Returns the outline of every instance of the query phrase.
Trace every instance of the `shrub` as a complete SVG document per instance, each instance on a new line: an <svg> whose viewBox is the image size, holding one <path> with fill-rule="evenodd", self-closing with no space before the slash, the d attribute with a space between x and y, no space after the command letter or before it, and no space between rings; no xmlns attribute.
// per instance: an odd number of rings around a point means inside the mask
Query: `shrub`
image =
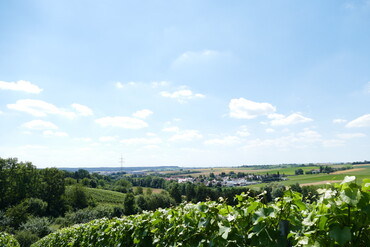
<svg viewBox="0 0 370 247"><path fill-rule="evenodd" d="M18 229L30 232L38 236L39 237L43 237L51 233L50 226L51 223L49 219L45 217L40 218L38 217L33 217L35 218L31 218L25 223L21 224L20 228Z"/></svg>
<svg viewBox="0 0 370 247"><path fill-rule="evenodd" d="M0 246L3 247L3 246L10 247L18 247L20 246L17 240L11 235L5 232L0 232Z"/></svg>
<svg viewBox="0 0 370 247"><path fill-rule="evenodd" d="M28 247L32 244L38 241L39 239L39 237L31 232L27 231L18 231L15 236L20 245L20 247Z"/></svg>

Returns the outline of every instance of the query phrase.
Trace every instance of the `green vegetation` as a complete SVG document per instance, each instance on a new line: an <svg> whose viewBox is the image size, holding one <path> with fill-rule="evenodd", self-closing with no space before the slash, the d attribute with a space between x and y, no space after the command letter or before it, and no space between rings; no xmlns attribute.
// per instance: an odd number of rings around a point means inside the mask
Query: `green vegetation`
<svg viewBox="0 0 370 247"><path fill-rule="evenodd" d="M16 239L21 247L27 247L47 235L60 229L102 218L111 220L115 217L127 216L139 213L148 214L147 210L155 211L159 208L169 208L177 206L187 208L193 205L213 205L209 200L216 201L221 197L225 201L216 207L221 210L223 206L230 211L235 210L241 202L235 199L243 193L254 200L259 200L263 204L272 203L285 195L287 188L300 193L304 201L308 200L314 204L318 199L317 186L333 189L333 185L324 185L325 181L333 182L344 179L345 175L357 175L356 183L360 184L362 180L370 177L370 164L361 163L351 166L347 164L328 166L314 165L295 165L263 166L261 170L256 167L226 168L210 168L207 175L204 168L196 177L187 177L178 182L176 177L166 177L168 173L163 175L127 174L102 175L94 173L90 174L87 170L79 169L73 172L65 171L54 168L38 169L29 162L19 162L16 158L0 159L0 232L5 232ZM239 185L246 185L245 180L259 182L270 182L257 184L248 187ZM264 191L263 200L258 197L259 191ZM199 203L185 206L184 202ZM314 186L300 186L308 184L321 184ZM181 177L189 171L181 171ZM189 224L180 221L175 224ZM347 171L341 169L353 168Z"/></svg>
<svg viewBox="0 0 370 247"><path fill-rule="evenodd" d="M362 188L355 183L355 177L346 177L342 184L336 184L334 189L320 189L317 202L302 202L302 197L300 193L289 190L284 192L283 196L273 203L265 203L265 193L261 194L258 198L249 197L246 193L238 196L238 203L234 208L223 201L217 202L203 202L195 204L182 204L178 207L167 209L162 209L152 212L145 212L139 215L129 216L119 219L101 219L61 230L51 234L32 245L34 247L71 246L176 246L180 244L184 246L333 246L367 246L370 240L370 180L365 180Z"/></svg>
<svg viewBox="0 0 370 247"><path fill-rule="evenodd" d="M92 188L86 188L87 195L93 199L96 203L101 204L114 204L118 205L123 203L124 202L125 194L119 192L107 190Z"/></svg>
<svg viewBox="0 0 370 247"><path fill-rule="evenodd" d="M5 232L0 232L0 246L3 247L3 246L10 247L18 247L20 246L18 242L12 235L8 234Z"/></svg>

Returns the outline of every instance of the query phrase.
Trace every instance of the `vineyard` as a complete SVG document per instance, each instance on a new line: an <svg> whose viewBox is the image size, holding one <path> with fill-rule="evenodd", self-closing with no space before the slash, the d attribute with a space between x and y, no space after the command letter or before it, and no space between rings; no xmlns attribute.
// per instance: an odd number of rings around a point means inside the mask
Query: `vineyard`
<svg viewBox="0 0 370 247"><path fill-rule="evenodd" d="M356 185L356 180L353 176L344 178L343 183L337 184L333 188L319 189L319 197L313 202L303 201L301 194L287 190L282 198L278 198L275 202L266 204L263 192L258 198L249 197L246 193L237 197L239 204L233 207L221 199L217 202L210 201L193 204L185 203L175 208L163 209L120 218L95 220L86 224L82 224L60 230L45 237L32 245L33 247L62 246L202 246L366 246L370 241L370 179L364 179L362 186Z"/></svg>

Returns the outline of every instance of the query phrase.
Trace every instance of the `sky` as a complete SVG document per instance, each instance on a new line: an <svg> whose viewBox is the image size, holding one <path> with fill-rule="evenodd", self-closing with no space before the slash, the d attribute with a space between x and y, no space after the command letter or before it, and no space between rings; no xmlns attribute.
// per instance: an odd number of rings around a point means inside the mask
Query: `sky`
<svg viewBox="0 0 370 247"><path fill-rule="evenodd" d="M0 158L16 157L21 161L29 161L38 167L105 167L120 166L121 155L125 166L230 166L292 163L364 161L370 157L370 1L356 0L268 1L225 1L189 0L183 1L147 0L132 1L64 0L59 1L39 0L2 0L0 7Z"/></svg>

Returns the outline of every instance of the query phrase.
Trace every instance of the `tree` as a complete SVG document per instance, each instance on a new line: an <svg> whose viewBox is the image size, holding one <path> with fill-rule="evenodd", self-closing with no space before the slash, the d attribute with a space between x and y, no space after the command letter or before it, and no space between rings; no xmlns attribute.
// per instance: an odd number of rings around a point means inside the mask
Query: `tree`
<svg viewBox="0 0 370 247"><path fill-rule="evenodd" d="M75 209L80 209L84 208L88 206L88 198L84 187L79 184L75 184L77 185L72 186L70 190L66 194L66 198L70 205L71 206Z"/></svg>
<svg viewBox="0 0 370 247"><path fill-rule="evenodd" d="M135 198L133 194L134 193L127 193L124 199L124 214L127 215L131 215L136 213L137 211L137 210L135 206Z"/></svg>
<svg viewBox="0 0 370 247"><path fill-rule="evenodd" d="M299 169L295 170L295 175L303 175L304 173L303 169Z"/></svg>
<svg viewBox="0 0 370 247"><path fill-rule="evenodd" d="M62 197L65 191L64 172L55 168L46 168L41 170L40 169L41 177L41 193L40 197L48 203L48 212L50 215L57 216L65 212L65 203Z"/></svg>
<svg viewBox="0 0 370 247"><path fill-rule="evenodd" d="M176 182L175 182L171 184L168 191L171 196L176 202L177 203L181 203L182 200L180 191L179 184Z"/></svg>

